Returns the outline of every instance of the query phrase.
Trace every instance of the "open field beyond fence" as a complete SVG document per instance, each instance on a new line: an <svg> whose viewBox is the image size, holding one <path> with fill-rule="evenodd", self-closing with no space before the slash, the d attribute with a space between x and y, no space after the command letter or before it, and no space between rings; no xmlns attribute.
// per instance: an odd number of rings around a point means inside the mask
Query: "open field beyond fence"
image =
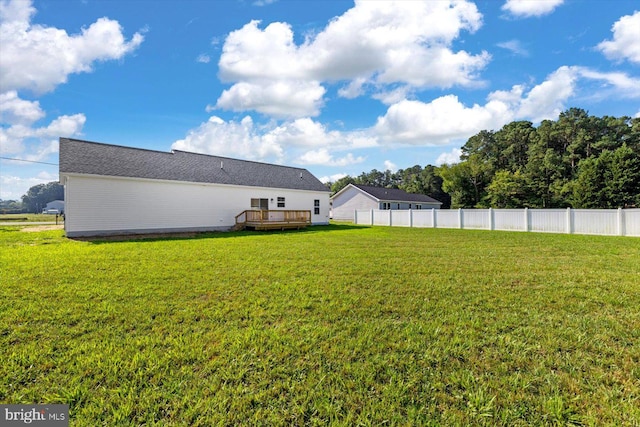
<svg viewBox="0 0 640 427"><path fill-rule="evenodd" d="M640 419L640 239L613 237L444 229L420 229L332 225L291 232L206 234L190 238L97 242L67 240L59 230L23 234L17 227L0 227L0 403L69 403L72 426L129 425L484 425L637 425Z"/></svg>

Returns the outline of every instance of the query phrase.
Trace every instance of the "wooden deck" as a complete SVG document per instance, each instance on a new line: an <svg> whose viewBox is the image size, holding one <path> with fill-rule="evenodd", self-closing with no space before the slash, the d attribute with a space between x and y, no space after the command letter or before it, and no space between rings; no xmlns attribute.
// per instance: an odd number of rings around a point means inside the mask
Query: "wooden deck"
<svg viewBox="0 0 640 427"><path fill-rule="evenodd" d="M235 217L236 226L235 227L236 230L244 229L265 230L274 230L297 229L304 228L311 225L311 210L246 210Z"/></svg>

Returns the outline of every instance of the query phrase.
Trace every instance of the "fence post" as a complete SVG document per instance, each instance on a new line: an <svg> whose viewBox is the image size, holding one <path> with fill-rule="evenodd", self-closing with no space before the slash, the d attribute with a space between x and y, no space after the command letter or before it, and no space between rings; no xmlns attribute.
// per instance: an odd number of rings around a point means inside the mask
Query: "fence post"
<svg viewBox="0 0 640 427"><path fill-rule="evenodd" d="M566 224L567 234L572 234L573 230L572 231L573 226L572 221L572 211L570 207L568 208L567 209L566 220Z"/></svg>
<svg viewBox="0 0 640 427"><path fill-rule="evenodd" d="M374 211L375 210L371 209L370 216L370 225L373 226L374 224Z"/></svg>
<svg viewBox="0 0 640 427"><path fill-rule="evenodd" d="M617 223L617 228L618 226L617 232L618 235L623 236L625 235L625 231L626 225L624 221L624 212L622 208L618 208Z"/></svg>
<svg viewBox="0 0 640 427"><path fill-rule="evenodd" d="M530 230L530 226L529 211L527 207L525 207L524 210L524 230L525 232L529 232Z"/></svg>
<svg viewBox="0 0 640 427"><path fill-rule="evenodd" d="M413 226L413 210L411 209L409 209L409 227L412 228Z"/></svg>
<svg viewBox="0 0 640 427"><path fill-rule="evenodd" d="M392 222L393 211L391 208L389 211L389 226L391 227L393 225Z"/></svg>
<svg viewBox="0 0 640 427"><path fill-rule="evenodd" d="M431 209L432 213L432 226L433 228L437 228L436 219L436 209L434 208Z"/></svg>
<svg viewBox="0 0 640 427"><path fill-rule="evenodd" d="M460 207L458 210L458 218L459 228L461 229L465 228L463 226L463 211Z"/></svg>
<svg viewBox="0 0 640 427"><path fill-rule="evenodd" d="M357 209L354 209L354 224L358 225L358 213Z"/></svg>
<svg viewBox="0 0 640 427"><path fill-rule="evenodd" d="M489 219L490 229L492 232L495 228L495 225L494 212L492 208L489 208Z"/></svg>

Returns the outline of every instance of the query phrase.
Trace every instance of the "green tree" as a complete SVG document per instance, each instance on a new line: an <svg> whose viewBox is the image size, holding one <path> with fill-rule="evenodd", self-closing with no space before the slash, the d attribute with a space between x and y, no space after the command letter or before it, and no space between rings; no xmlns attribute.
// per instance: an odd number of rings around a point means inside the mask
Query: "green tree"
<svg viewBox="0 0 640 427"><path fill-rule="evenodd" d="M22 205L27 212L39 213L46 205L48 203L55 200L64 200L64 187L59 182L54 181L46 184L39 184L30 188L25 195L22 196Z"/></svg>
<svg viewBox="0 0 640 427"><path fill-rule="evenodd" d="M487 189L487 199L491 207L496 208L520 208L528 206L528 195L529 190L526 179L520 171L512 172L507 170L497 171Z"/></svg>
<svg viewBox="0 0 640 427"><path fill-rule="evenodd" d="M355 179L348 175L344 177L337 180L336 182L332 183L330 188L333 195L334 194L335 194L350 184L351 184L355 183Z"/></svg>

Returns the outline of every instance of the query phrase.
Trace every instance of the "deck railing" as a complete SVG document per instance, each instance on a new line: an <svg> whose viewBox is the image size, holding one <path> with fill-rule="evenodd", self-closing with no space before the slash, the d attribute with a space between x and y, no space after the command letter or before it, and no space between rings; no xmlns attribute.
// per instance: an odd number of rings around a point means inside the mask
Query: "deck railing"
<svg viewBox="0 0 640 427"><path fill-rule="evenodd" d="M236 226L251 227L264 229L269 228L288 228L292 227L297 228L304 227L311 224L311 210L246 210L235 217Z"/></svg>

